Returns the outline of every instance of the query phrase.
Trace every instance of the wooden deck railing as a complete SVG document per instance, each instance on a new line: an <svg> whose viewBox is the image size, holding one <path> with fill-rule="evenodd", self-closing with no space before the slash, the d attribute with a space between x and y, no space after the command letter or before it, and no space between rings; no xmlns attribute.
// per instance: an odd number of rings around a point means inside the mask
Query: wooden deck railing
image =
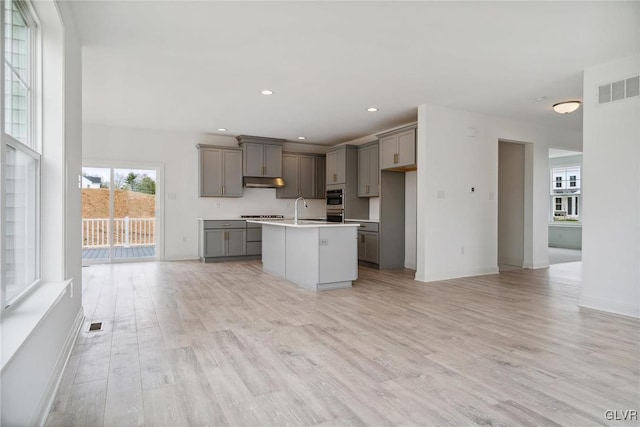
<svg viewBox="0 0 640 427"><path fill-rule="evenodd" d="M155 245L155 228L156 222L155 218L133 218L126 217L122 218L114 218L113 225L113 233L111 233L110 222L109 218L94 218L82 220L82 236L84 248L109 246L109 235L112 234L112 237L114 246L121 246L125 247L138 246Z"/></svg>

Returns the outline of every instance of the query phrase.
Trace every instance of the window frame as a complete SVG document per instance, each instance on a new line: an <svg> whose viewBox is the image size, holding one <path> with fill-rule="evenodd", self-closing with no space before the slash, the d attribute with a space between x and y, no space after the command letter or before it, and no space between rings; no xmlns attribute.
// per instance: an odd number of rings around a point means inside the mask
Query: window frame
<svg viewBox="0 0 640 427"><path fill-rule="evenodd" d="M2 86L2 97L0 104L2 117L0 125L0 193L0 236L0 264L1 268L0 279L0 313L3 313L42 282L41 255L41 189L42 147L41 132L42 124L40 112L42 107L41 88L42 65L41 60L41 36L39 22L32 4L27 0L4 0L15 4L29 29L28 46L28 67L27 116L27 139L26 143L19 140L6 132L5 109L5 75L6 71L5 54L5 6L0 7L0 19L2 31L2 36L0 42L0 50L3 62L0 72L0 78ZM6 158L8 147L28 156L36 161L35 174L35 208L34 253L35 257L34 274L35 279L10 298L6 294L6 237L7 200L6 175Z"/></svg>

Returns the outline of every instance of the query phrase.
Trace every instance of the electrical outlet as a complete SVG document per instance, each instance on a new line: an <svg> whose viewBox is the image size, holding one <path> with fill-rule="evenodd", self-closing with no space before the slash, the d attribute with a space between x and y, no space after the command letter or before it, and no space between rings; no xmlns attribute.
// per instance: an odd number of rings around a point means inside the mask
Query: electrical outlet
<svg viewBox="0 0 640 427"><path fill-rule="evenodd" d="M320 239L320 243L321 247L323 245L328 245L328 239Z"/></svg>

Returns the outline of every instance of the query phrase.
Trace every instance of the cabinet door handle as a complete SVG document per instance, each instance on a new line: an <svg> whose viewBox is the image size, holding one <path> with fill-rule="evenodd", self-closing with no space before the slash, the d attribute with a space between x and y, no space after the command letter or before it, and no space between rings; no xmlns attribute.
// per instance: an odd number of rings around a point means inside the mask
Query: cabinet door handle
<svg viewBox="0 0 640 427"><path fill-rule="evenodd" d="M366 185L366 189L365 193L368 194L369 192L369 185Z"/></svg>
<svg viewBox="0 0 640 427"><path fill-rule="evenodd" d="M262 175L265 175L266 173L266 166L263 166L262 169Z"/></svg>
<svg viewBox="0 0 640 427"><path fill-rule="evenodd" d="M226 231L224 231L224 240L228 240L228 232Z"/></svg>
<svg viewBox="0 0 640 427"><path fill-rule="evenodd" d="M361 243L364 243L365 242L365 238L364 234L361 234Z"/></svg>
<svg viewBox="0 0 640 427"><path fill-rule="evenodd" d="M337 180L337 175L335 172L333 175L333 181L336 182Z"/></svg>
<svg viewBox="0 0 640 427"><path fill-rule="evenodd" d="M398 153L395 153L394 156L394 164L397 164L399 162L399 158L397 157L399 157Z"/></svg>
<svg viewBox="0 0 640 427"><path fill-rule="evenodd" d="M221 194L225 195L224 194L224 186L221 186Z"/></svg>

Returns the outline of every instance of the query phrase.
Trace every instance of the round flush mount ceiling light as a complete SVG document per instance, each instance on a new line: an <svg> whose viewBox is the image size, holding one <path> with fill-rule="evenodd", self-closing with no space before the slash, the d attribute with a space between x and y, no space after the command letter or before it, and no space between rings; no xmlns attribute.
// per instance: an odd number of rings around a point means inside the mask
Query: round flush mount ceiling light
<svg viewBox="0 0 640 427"><path fill-rule="evenodd" d="M270 96L268 95L272 95L275 93L271 90L265 89L266 90L262 90L261 93L263 95Z"/></svg>
<svg viewBox="0 0 640 427"><path fill-rule="evenodd" d="M371 112L377 112L379 109L376 107L370 107L366 109L368 110L366 111Z"/></svg>
<svg viewBox="0 0 640 427"><path fill-rule="evenodd" d="M218 128L217 130L221 132L226 132L227 130L227 128Z"/></svg>
<svg viewBox="0 0 640 427"><path fill-rule="evenodd" d="M580 107L581 103L580 101L564 101L566 102L562 102L554 104L553 107L554 111L560 114L567 114L571 113L575 111Z"/></svg>
<svg viewBox="0 0 640 427"><path fill-rule="evenodd" d="M306 140L306 137L304 136L298 136L297 139L300 140Z"/></svg>

